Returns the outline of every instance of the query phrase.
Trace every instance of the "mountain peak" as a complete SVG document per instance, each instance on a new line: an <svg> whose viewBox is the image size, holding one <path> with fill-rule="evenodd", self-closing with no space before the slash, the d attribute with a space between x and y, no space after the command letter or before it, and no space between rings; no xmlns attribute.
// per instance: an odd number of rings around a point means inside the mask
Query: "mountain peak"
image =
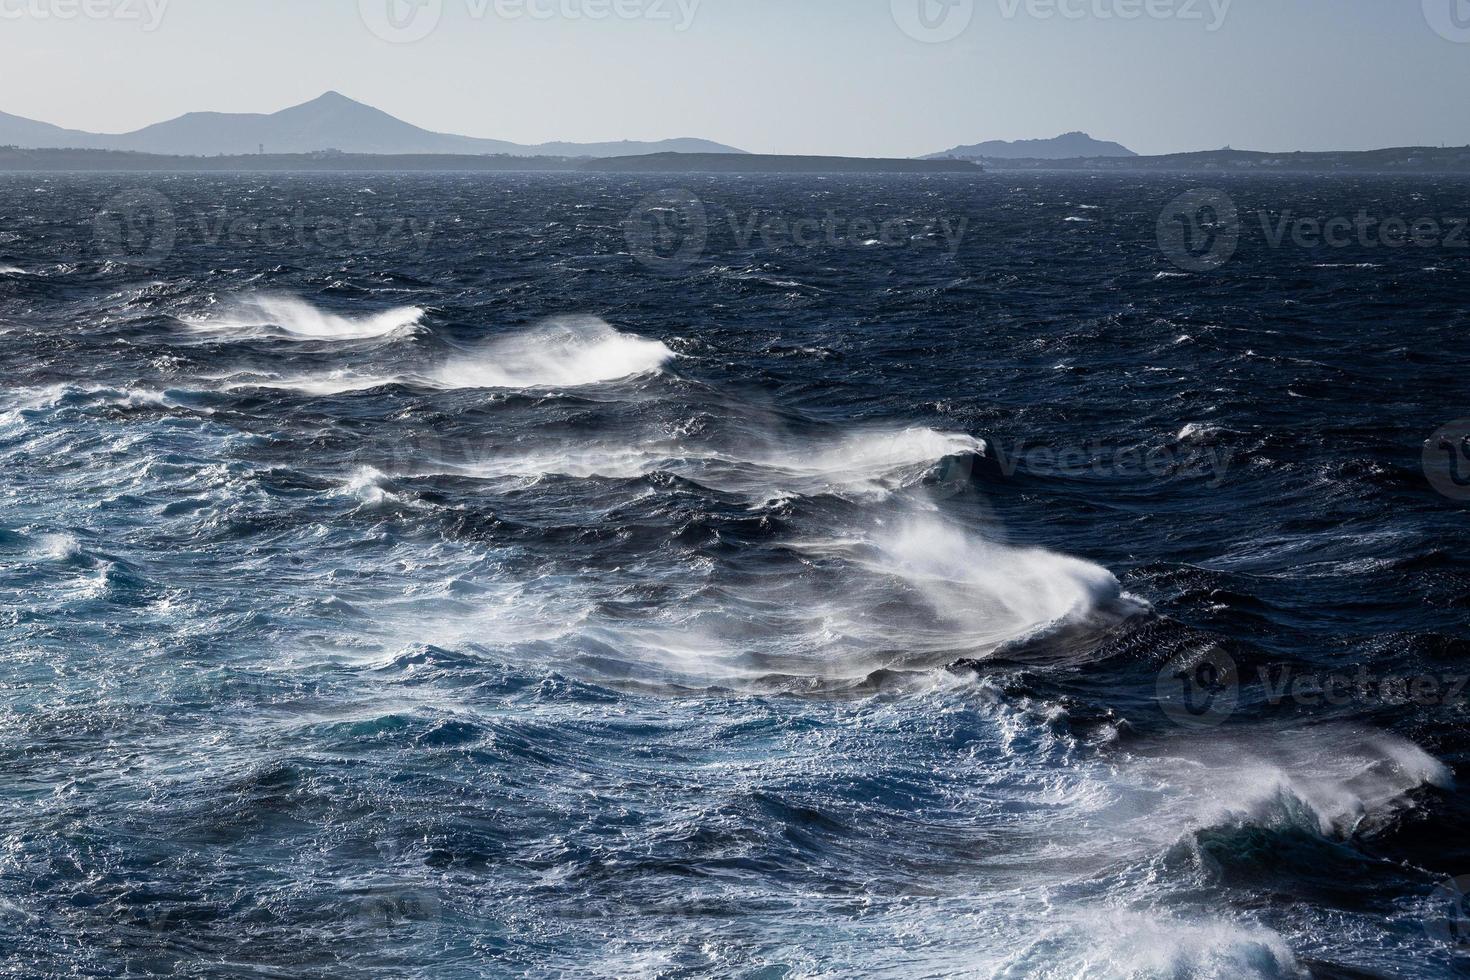
<svg viewBox="0 0 1470 980"><path fill-rule="evenodd" d="M362 107L365 105L334 90L329 90L314 98L293 108L301 108L308 107L321 108L339 108Z"/></svg>

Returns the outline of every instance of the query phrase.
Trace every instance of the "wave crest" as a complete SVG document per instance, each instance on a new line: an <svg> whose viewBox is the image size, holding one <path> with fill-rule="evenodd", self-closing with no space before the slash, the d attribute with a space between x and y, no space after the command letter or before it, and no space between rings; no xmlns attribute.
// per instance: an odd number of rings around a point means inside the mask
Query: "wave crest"
<svg viewBox="0 0 1470 980"><path fill-rule="evenodd" d="M361 317L351 318L325 312L305 301L290 295L261 294L239 301L232 311L220 317L184 321L194 329L246 338L267 335L302 341L377 339L391 335L418 325L426 311L419 307L401 307Z"/></svg>
<svg viewBox="0 0 1470 980"><path fill-rule="evenodd" d="M428 375L429 381L442 388L508 388L513 389L586 386L660 372L675 355L664 343L617 331L601 318L585 317L552 320L528 332L500 339L472 355L441 366Z"/></svg>

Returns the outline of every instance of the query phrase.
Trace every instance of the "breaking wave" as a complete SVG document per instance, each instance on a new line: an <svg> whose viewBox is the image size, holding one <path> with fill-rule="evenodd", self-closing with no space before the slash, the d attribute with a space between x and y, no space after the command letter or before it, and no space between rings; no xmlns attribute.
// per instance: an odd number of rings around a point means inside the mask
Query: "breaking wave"
<svg viewBox="0 0 1470 980"><path fill-rule="evenodd" d="M426 369L387 374L349 368L285 377L243 371L223 378L229 388L265 388L291 390L314 395L340 394L394 385L443 390L569 388L590 386L658 373L675 355L665 344L617 331L599 319L557 320L524 333L502 338L476 350L455 354Z"/></svg>
<svg viewBox="0 0 1470 980"><path fill-rule="evenodd" d="M675 355L664 343L617 331L604 321L594 318L557 319L524 333L497 340L478 352L452 360L426 375L433 384L446 388L503 388L516 389L587 386L659 372Z"/></svg>
<svg viewBox="0 0 1470 980"><path fill-rule="evenodd" d="M375 314L353 318L328 313L295 296L262 294L238 301L230 312L217 317L189 319L184 321L194 329L242 338L268 336L300 341L358 340L382 338L404 331L420 324L425 311L418 307L402 307Z"/></svg>

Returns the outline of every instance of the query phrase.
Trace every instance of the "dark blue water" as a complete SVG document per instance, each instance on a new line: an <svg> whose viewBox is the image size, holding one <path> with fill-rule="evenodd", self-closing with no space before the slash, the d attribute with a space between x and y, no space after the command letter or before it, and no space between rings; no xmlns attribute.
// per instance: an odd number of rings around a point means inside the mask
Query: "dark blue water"
<svg viewBox="0 0 1470 980"><path fill-rule="evenodd" d="M1470 808L1455 779L1467 762L1470 453L1465 442L1469 257L1450 231L1470 210L1470 183L1432 178L1163 178L1060 176L681 179L544 176L20 177L0 179L0 617L0 959L15 976L1437 977L1467 975ZM1366 211L1444 223L1432 244L1271 242L1270 220ZM1171 246L1169 202L1202 185L1220 190L1242 219L1220 246L1217 208L1186 216Z"/></svg>

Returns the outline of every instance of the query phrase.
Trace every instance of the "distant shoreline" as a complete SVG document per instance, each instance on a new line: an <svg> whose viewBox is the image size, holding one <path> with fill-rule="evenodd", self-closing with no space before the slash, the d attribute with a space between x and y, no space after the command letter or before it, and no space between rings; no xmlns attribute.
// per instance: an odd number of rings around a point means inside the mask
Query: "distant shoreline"
<svg viewBox="0 0 1470 980"><path fill-rule="evenodd" d="M22 149L0 146L0 173L314 173L558 173L579 174L910 174L1055 173L1334 174L1470 174L1470 147L1443 148L1412 147L1367 151L1275 153L1223 150L1153 156L1059 159L948 158L910 159L823 156L668 152L645 155L602 158L509 155L413 154L395 155L337 153L180 156L93 149Z"/></svg>
<svg viewBox="0 0 1470 980"><path fill-rule="evenodd" d="M1421 147L1386 148L1382 150L1274 153L1230 149L1126 158L1104 157L1068 159L981 159L989 171L1058 171L1106 173L1119 172L1226 173L1359 173L1470 174L1470 146L1449 148Z"/></svg>
<svg viewBox="0 0 1470 980"><path fill-rule="evenodd" d="M121 172L210 173L214 172L483 173L539 172L544 173L674 173L773 174L790 173L983 174L984 166L973 161L864 158L744 154L702 154L669 153L609 158L531 157L507 155L390 155L337 153L236 155L205 157L159 155L124 151L75 149L23 149L0 146L0 172L21 173L46 172Z"/></svg>

